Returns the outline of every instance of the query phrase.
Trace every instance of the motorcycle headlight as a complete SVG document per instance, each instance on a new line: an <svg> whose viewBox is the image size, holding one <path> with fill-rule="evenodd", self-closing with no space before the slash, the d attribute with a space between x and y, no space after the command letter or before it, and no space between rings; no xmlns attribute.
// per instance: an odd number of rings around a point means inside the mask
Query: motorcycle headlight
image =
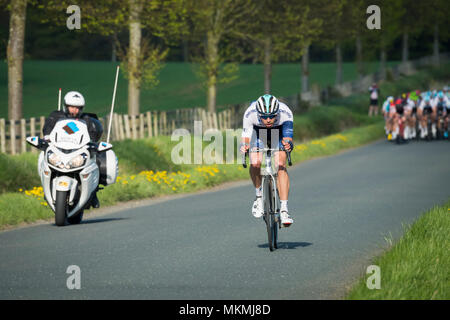
<svg viewBox="0 0 450 320"><path fill-rule="evenodd" d="M81 154L76 156L69 161L68 164L70 168L75 168L83 166L85 164L87 157L88 156L84 153Z"/></svg>
<svg viewBox="0 0 450 320"><path fill-rule="evenodd" d="M51 151L49 151L48 154L47 159L50 164L56 167L61 163L61 159L58 155Z"/></svg>

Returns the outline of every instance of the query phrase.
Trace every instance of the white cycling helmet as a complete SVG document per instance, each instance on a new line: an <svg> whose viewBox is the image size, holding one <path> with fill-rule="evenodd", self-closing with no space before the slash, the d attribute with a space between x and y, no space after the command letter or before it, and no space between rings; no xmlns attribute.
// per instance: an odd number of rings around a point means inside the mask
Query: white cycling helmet
<svg viewBox="0 0 450 320"><path fill-rule="evenodd" d="M265 94L257 99L256 104L256 108L259 114L262 115L274 115L278 114L279 108L279 103L278 99L274 96L269 94Z"/></svg>
<svg viewBox="0 0 450 320"><path fill-rule="evenodd" d="M82 94L76 91L69 91L64 97L64 107L71 106L83 108L85 105L85 100Z"/></svg>

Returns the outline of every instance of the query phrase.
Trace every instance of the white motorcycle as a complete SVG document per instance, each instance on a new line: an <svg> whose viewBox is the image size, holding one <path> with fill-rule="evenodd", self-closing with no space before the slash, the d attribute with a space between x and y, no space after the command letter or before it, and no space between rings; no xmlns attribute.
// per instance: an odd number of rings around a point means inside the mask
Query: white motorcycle
<svg viewBox="0 0 450 320"><path fill-rule="evenodd" d="M38 137L27 137L26 141L33 146L41 150L38 162L38 172L40 176L46 201L55 214L55 224L60 227L69 224L79 224L82 220L84 210L90 207L92 198L99 185L109 185L115 183L118 173L118 161L111 144L104 142L98 144L90 142L89 134L85 121L66 119L57 122L47 141Z"/></svg>

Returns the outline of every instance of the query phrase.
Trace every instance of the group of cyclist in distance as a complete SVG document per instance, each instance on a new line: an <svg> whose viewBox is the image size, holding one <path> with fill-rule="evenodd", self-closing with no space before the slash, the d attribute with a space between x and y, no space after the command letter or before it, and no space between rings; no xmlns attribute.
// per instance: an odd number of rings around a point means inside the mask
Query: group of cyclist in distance
<svg viewBox="0 0 450 320"><path fill-rule="evenodd" d="M444 86L443 90L433 90L422 92L418 90L407 93L403 93L400 97L389 96L383 104L382 111L385 121L385 131L387 140L402 143L414 139L425 139L429 141L436 139L448 139L448 124L450 112L450 100L448 86Z"/></svg>

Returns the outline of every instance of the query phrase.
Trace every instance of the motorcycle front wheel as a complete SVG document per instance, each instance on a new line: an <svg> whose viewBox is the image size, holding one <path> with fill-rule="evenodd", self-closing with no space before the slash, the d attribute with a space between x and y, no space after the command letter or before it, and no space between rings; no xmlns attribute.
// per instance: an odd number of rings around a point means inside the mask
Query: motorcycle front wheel
<svg viewBox="0 0 450 320"><path fill-rule="evenodd" d="M64 226L68 224L67 215L68 208L67 197L67 191L57 191L56 193L55 214L55 225L58 226Z"/></svg>

